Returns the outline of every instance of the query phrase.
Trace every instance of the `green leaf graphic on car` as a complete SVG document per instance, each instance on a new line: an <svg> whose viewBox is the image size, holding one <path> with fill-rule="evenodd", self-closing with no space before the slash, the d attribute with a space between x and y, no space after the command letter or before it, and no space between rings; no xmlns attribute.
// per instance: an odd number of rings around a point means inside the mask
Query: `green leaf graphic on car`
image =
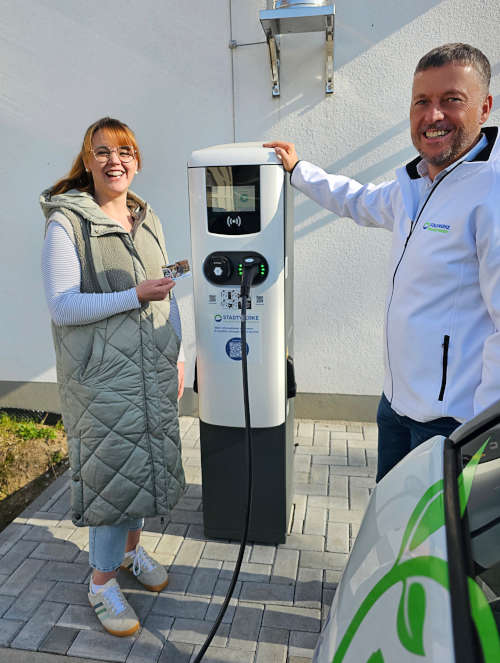
<svg viewBox="0 0 500 663"><path fill-rule="evenodd" d="M415 507L409 519L403 535L398 555L393 566L375 585L362 602L345 632L335 653L332 663L342 662L357 631L369 612L381 596L400 581L403 589L397 612L397 632L401 644L407 651L425 657L424 644L424 633L426 606L426 598L424 586L415 578L426 578L440 584L444 589L449 590L448 565L446 561L434 556L420 556L401 561L404 552L412 552L435 532L445 525L444 494L443 479L428 488ZM470 601L470 612L480 641L485 663L497 663L500 650L500 639L491 610L480 588L472 578L468 578ZM467 464L458 478L460 513L463 516L469 499L473 480L479 461L489 440L488 438ZM379 648L366 663L384 663L383 652Z"/></svg>
<svg viewBox="0 0 500 663"><path fill-rule="evenodd" d="M408 651L415 654L424 656L423 634L424 628L426 602L425 591L421 583L415 582L410 584L407 591L408 582L403 581L403 591L398 609L397 620L397 631L400 641Z"/></svg>

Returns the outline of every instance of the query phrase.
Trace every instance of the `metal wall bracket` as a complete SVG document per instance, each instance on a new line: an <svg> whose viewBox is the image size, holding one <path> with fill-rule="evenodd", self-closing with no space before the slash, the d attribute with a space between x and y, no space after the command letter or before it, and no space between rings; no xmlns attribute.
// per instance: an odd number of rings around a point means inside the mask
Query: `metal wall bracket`
<svg viewBox="0 0 500 663"><path fill-rule="evenodd" d="M325 31L326 37L326 79L325 94L333 94L334 50L334 22L335 8L333 3L326 6L290 6L260 11L260 21L265 34L269 50L272 81L272 94L275 98L280 95L280 47L279 36L285 34ZM290 1L289 5L295 4Z"/></svg>

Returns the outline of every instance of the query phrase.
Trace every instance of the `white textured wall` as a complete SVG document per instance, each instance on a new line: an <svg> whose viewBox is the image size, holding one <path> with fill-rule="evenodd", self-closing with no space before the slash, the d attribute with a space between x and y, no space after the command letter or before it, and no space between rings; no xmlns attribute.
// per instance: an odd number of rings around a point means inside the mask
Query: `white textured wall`
<svg viewBox="0 0 500 663"><path fill-rule="evenodd" d="M96 0L0 0L0 132L2 151L0 170L4 204L1 213L0 272L0 307L1 311L0 380L54 381L54 359L39 273L43 222L37 203L38 193L67 171L87 125L106 113L124 120L135 130L144 154L144 169L135 182L135 190L148 199L162 218L172 260L189 255L186 161L191 150L222 142L285 138L295 141L300 156L331 170L352 176L363 182L391 179L395 168L414 157L407 121L412 72L419 57L434 46L450 41L466 41L480 47L492 61L494 108L500 108L500 47L497 34L500 17L499 0L378 0L337 1L335 40L335 95L324 95L324 36L317 33L282 37L281 98L272 99L267 47L260 25L257 11L266 7L265 0L122 1ZM296 361L299 392L378 394L382 381L382 327L389 235L381 231L357 228L349 221L340 221L297 193L296 198ZM181 281L176 290L182 309L187 356L194 354L190 283ZM229 39L248 46L228 49ZM494 111L491 123L500 123L500 111Z"/></svg>

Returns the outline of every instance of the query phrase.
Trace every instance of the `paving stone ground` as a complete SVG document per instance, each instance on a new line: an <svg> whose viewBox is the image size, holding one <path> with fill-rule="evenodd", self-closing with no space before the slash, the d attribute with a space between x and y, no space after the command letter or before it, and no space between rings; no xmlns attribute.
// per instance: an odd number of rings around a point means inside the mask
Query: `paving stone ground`
<svg viewBox="0 0 500 663"><path fill-rule="evenodd" d="M239 548L236 543L208 540L204 537L198 419L181 417L183 457L188 489L168 520L152 519L146 522L142 543L169 571L169 585L159 594L147 592L128 574L120 574L119 581L143 626L134 637L116 638L104 632L87 602L87 588L89 577L87 528L74 528L69 515L69 478L61 477L38 500L0 534L0 647L121 663L192 663L213 623L227 591ZM310 660L375 481L376 459L376 425L371 423L299 420L295 424L295 490L291 531L285 544L277 546L247 545L241 573L225 617L205 657L206 663L306 663Z"/></svg>

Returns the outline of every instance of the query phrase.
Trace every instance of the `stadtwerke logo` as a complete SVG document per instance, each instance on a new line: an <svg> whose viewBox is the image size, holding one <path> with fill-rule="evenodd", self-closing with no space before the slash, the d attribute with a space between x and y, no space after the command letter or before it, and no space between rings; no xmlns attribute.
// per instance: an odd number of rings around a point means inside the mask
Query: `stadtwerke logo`
<svg viewBox="0 0 500 663"><path fill-rule="evenodd" d="M442 224L438 224L429 222L425 222L423 226L423 229L435 232L439 232L445 234L446 234L451 230L451 226L450 225Z"/></svg>

